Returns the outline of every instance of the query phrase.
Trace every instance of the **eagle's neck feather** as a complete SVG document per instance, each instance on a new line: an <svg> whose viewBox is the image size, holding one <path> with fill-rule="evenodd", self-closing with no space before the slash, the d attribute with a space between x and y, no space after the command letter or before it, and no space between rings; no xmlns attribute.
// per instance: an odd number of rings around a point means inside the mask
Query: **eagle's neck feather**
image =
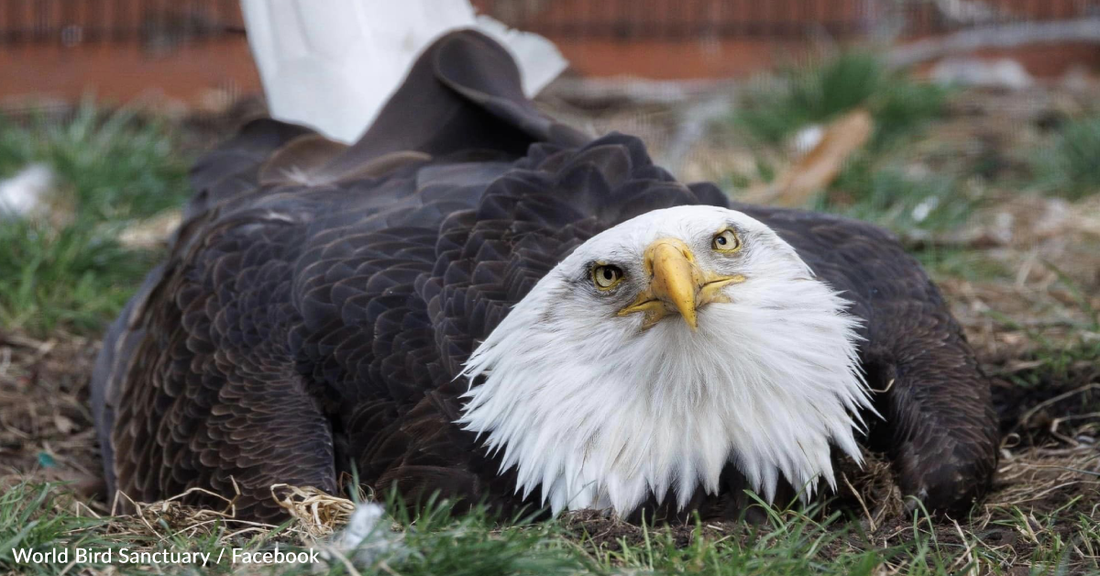
<svg viewBox="0 0 1100 576"><path fill-rule="evenodd" d="M486 447L503 455L501 471L517 467L517 488L525 497L540 485L542 501L556 511L585 508L610 509L627 516L651 494L661 498L672 488L682 509L698 488L716 494L722 469L732 462L769 502L773 498L780 475L808 497L822 477L835 488L830 456L831 443L859 461L854 432L859 409L868 405L866 388L857 366L856 320L844 312L847 303L815 279L778 286L745 282L733 303L710 305L700 311L698 331L693 332L679 318L667 318L648 330L573 308L554 291L562 288L545 277L473 354L463 374L472 381L481 378L483 383L470 389L460 425L483 436Z"/></svg>

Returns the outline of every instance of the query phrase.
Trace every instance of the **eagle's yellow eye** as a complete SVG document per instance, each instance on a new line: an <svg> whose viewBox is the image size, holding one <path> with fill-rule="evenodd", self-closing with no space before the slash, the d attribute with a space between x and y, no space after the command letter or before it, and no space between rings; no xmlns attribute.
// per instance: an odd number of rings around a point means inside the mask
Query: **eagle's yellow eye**
<svg viewBox="0 0 1100 576"><path fill-rule="evenodd" d="M609 290L619 283L623 278L623 273L621 269L615 266L609 265L599 265L593 268L592 276L595 286L600 290Z"/></svg>
<svg viewBox="0 0 1100 576"><path fill-rule="evenodd" d="M730 229L726 229L715 236L712 241L712 248L717 251L726 253L733 252L739 249L741 245L739 238L734 231Z"/></svg>

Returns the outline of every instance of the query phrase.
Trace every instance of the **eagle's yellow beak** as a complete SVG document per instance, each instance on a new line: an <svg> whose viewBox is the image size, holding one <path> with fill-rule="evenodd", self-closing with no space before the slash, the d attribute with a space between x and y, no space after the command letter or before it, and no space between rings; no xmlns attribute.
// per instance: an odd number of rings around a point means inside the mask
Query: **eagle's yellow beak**
<svg viewBox="0 0 1100 576"><path fill-rule="evenodd" d="M743 276L722 276L702 269L696 264L694 255L686 244L679 239L665 238L654 241L644 252L644 269L651 279L648 288L641 293L633 303L619 312L620 316L642 312L646 314L643 327L648 328L670 313L679 313L694 331L697 327L697 310L708 303L730 301L721 291L724 286L743 281Z"/></svg>

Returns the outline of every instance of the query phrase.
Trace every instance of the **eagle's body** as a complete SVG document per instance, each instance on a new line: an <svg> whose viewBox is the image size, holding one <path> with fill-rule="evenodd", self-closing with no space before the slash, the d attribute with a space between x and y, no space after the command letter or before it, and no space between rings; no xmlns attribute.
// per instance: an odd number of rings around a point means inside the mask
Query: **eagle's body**
<svg viewBox="0 0 1100 576"><path fill-rule="evenodd" d="M518 504L610 508L624 515L650 504L729 517L744 509L746 486L769 496L832 480L829 445L854 455L853 433L865 416L871 445L891 452L902 490L939 509L964 504L987 488L995 462L996 430L987 381L938 292L914 260L885 232L861 222L799 211L733 204L710 183L685 186L651 163L640 140L616 134L593 140L541 116L522 95L514 65L499 47L475 33L458 33L432 46L363 139L347 150L290 124L259 120L198 163L192 176L196 192L167 262L153 273L108 334L92 385L109 486L138 501L158 500L198 485L230 496L239 487L238 512L261 519L280 515L267 488L272 484L310 485L335 493L341 472L355 470L363 484L413 497L431 492L508 507ZM675 265L698 282L694 303L679 301L674 282L656 286ZM725 225L744 251L709 250L708 239ZM618 280L600 286L605 254L623 261Z"/></svg>

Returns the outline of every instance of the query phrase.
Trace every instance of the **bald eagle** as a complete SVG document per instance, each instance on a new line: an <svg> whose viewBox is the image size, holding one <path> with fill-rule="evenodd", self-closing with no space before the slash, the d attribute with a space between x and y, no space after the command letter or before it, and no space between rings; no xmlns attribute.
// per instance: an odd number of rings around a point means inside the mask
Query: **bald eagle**
<svg viewBox="0 0 1100 576"><path fill-rule="evenodd" d="M512 510L527 505L559 510L593 508L629 517L648 511L733 518L748 506L747 488L773 501L835 485L834 456L860 457L859 441L891 455L901 490L938 510L966 505L988 487L996 458L997 433L987 380L936 287L888 233L865 223L827 215L734 203L711 183L683 184L652 163L639 139L615 133L594 139L541 115L523 94L517 68L503 48L475 31L448 34L427 49L365 136L347 147L305 128L261 118L197 163L191 176L195 192L166 261L153 272L108 332L93 376L93 403L109 488L137 501L152 501L198 487L234 497L240 516L270 521L284 514L271 498L270 485L284 483L339 492L342 473L355 471L362 484L412 499L431 494ZM196 491L196 504L220 504Z"/></svg>

